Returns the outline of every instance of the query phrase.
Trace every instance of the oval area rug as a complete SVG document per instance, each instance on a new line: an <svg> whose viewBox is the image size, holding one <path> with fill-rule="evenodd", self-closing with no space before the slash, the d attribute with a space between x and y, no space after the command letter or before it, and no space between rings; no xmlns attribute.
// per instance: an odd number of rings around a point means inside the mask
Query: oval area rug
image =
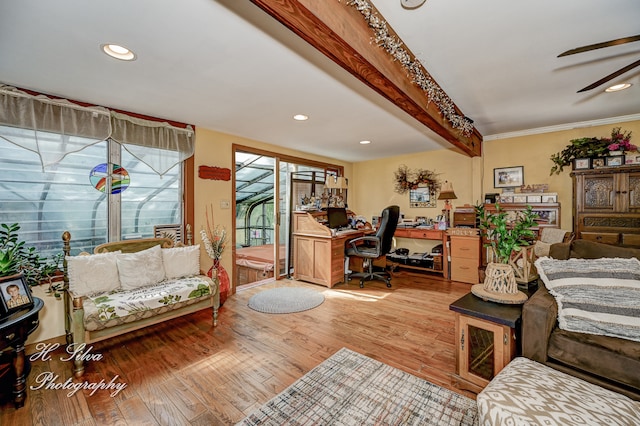
<svg viewBox="0 0 640 426"><path fill-rule="evenodd" d="M278 314L299 312L311 309L316 307L323 303L324 299L324 295L314 290L306 288L288 287L280 287L262 291L252 296L248 302L248 306L252 309L261 312Z"/></svg>

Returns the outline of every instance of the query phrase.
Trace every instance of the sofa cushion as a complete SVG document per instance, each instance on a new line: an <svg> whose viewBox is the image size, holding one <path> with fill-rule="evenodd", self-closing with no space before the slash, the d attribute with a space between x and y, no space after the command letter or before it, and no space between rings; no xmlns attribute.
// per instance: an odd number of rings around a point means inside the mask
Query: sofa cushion
<svg viewBox="0 0 640 426"><path fill-rule="evenodd" d="M121 287L126 290L134 289L158 283L165 279L165 273L162 256L162 250L159 244L148 249L133 253L123 253L117 255L117 266Z"/></svg>
<svg viewBox="0 0 640 426"><path fill-rule="evenodd" d="M200 273L200 245L192 245L194 246L179 247L162 249L163 262L166 279L170 279L196 275Z"/></svg>
<svg viewBox="0 0 640 426"><path fill-rule="evenodd" d="M557 260L544 257L535 262L539 274L545 285L556 299L558 306L558 320L560 328L564 330L610 336L640 341L640 309L637 302L640 298L640 261L634 258L628 259L617 258Z"/></svg>
<svg viewBox="0 0 640 426"><path fill-rule="evenodd" d="M86 298L83 303L85 329L89 331L99 330L135 321L198 302L211 296L216 291L213 283L208 277L200 276L195 276L180 279L168 280L149 286L128 290L122 289Z"/></svg>
<svg viewBox="0 0 640 426"><path fill-rule="evenodd" d="M90 255L70 256L66 257L68 267L69 289L77 296L84 296L111 291L120 288L120 283L117 265L117 255L120 251L116 252Z"/></svg>
<svg viewBox="0 0 640 426"><path fill-rule="evenodd" d="M556 328L551 335L549 342L548 357L563 364L615 382L621 383L640 390L640 345L634 341L600 335L570 332Z"/></svg>
<svg viewBox="0 0 640 426"><path fill-rule="evenodd" d="M608 258L629 258L634 257L640 260L640 249L610 245L581 239L573 241L570 245L571 249L570 256L571 258L596 259L605 257Z"/></svg>

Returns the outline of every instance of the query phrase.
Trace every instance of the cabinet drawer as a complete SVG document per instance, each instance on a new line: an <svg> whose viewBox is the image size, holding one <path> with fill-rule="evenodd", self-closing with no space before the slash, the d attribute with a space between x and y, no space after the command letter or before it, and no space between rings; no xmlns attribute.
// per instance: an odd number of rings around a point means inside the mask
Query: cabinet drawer
<svg viewBox="0 0 640 426"><path fill-rule="evenodd" d="M598 242L608 244L618 244L620 235L619 233L607 233L585 232L580 232L580 238L590 241Z"/></svg>
<svg viewBox="0 0 640 426"><path fill-rule="evenodd" d="M623 233L622 236L622 244L624 245L635 246L640 247L640 234L629 234Z"/></svg>
<svg viewBox="0 0 640 426"><path fill-rule="evenodd" d="M478 238L469 239L463 238L452 238L451 247L451 257L463 258L470 259L479 259L480 253L480 246Z"/></svg>
<svg viewBox="0 0 640 426"><path fill-rule="evenodd" d="M478 266L478 259L472 259L456 258L452 257L451 264L451 280L456 281L474 284L477 284L479 281Z"/></svg>

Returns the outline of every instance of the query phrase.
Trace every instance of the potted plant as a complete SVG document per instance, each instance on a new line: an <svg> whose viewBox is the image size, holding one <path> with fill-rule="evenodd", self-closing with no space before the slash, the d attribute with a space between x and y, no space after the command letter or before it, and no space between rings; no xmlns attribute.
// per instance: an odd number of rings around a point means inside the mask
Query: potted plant
<svg viewBox="0 0 640 426"><path fill-rule="evenodd" d="M638 148L634 145L630 144L631 131L622 131L620 127L612 128L611 137L607 138L586 137L570 140L570 144L561 151L552 155L550 158L554 164L551 170L550 174L560 174L565 166L570 166L575 159L584 158L594 158L607 155L611 151L623 150L621 151L632 151Z"/></svg>
<svg viewBox="0 0 640 426"><path fill-rule="evenodd" d="M515 212L515 218L511 216L497 204L495 213L488 212L482 204L477 204L475 209L479 222L480 233L486 247L491 247L491 252L485 273L484 287L499 288L504 288L513 293L517 293L516 275L522 277L531 265L527 256L522 256L523 247L528 247L535 238L535 232L531 229L537 226L537 215L529 205L523 212ZM509 302L505 300L498 300L505 303L521 303L519 302Z"/></svg>
<svg viewBox="0 0 640 426"><path fill-rule="evenodd" d="M20 241L18 233L20 226L18 223L9 225L7 224L0 224L0 276L8 276L23 273L28 284L32 286L48 281L50 286L49 291L54 293L58 297L57 291L52 285L52 278L59 272L59 266L62 254L49 259L40 256L35 247L27 247L25 241Z"/></svg>

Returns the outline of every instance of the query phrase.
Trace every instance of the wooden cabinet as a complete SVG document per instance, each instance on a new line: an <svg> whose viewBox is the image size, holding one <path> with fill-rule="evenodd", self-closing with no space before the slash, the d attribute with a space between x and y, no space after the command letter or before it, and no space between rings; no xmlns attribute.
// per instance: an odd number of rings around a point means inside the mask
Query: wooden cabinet
<svg viewBox="0 0 640 426"><path fill-rule="evenodd" d="M617 245L640 246L640 166L623 166L588 170L577 170L572 172L574 187L574 231L577 238Z"/></svg>
<svg viewBox="0 0 640 426"><path fill-rule="evenodd" d="M449 309L455 312L456 340L456 374L452 376L452 383L459 388L479 392L519 353L522 305L514 305L500 304L483 300L470 293L450 304Z"/></svg>
<svg viewBox="0 0 640 426"><path fill-rule="evenodd" d="M473 284L477 284L479 281L478 269L481 259L481 246L480 237L477 229L465 229L466 234L460 235L456 234L462 230L454 228L449 230L451 259L450 263L451 269L451 280Z"/></svg>
<svg viewBox="0 0 640 426"><path fill-rule="evenodd" d="M345 243L354 238L373 232L371 229L350 232L332 237L331 230L321 223L323 213L315 213L295 212L293 220L293 254L294 278L305 281L332 287L336 284L344 281L345 253Z"/></svg>

